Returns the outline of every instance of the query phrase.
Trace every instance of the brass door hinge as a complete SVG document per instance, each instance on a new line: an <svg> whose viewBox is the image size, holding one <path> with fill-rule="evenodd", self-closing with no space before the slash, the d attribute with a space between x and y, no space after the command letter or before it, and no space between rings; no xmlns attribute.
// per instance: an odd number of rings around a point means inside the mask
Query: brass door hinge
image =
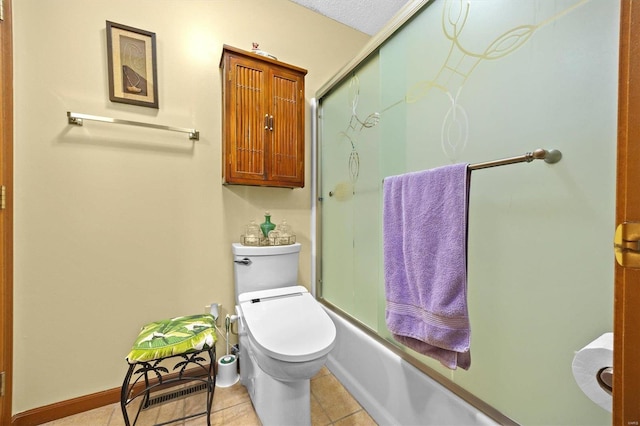
<svg viewBox="0 0 640 426"><path fill-rule="evenodd" d="M614 249L616 260L620 266L631 268L640 268L640 222L626 222L619 224L615 232L614 243Z"/></svg>
<svg viewBox="0 0 640 426"><path fill-rule="evenodd" d="M0 396L4 396L5 394L5 372L0 372Z"/></svg>
<svg viewBox="0 0 640 426"><path fill-rule="evenodd" d="M0 0L0 21L4 21L4 0Z"/></svg>
<svg viewBox="0 0 640 426"><path fill-rule="evenodd" d="M0 210L2 210L6 208L6 188L3 184L1 187L0 185Z"/></svg>

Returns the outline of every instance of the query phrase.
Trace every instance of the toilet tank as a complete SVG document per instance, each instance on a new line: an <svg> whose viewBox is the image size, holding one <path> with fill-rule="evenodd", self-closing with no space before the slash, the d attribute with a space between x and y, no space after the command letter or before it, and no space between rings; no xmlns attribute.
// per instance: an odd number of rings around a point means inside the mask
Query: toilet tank
<svg viewBox="0 0 640 426"><path fill-rule="evenodd" d="M238 295L246 292L284 287L297 285L299 255L301 247L301 243L277 246L247 246L237 243L233 243L232 248L234 267L235 296L237 301Z"/></svg>

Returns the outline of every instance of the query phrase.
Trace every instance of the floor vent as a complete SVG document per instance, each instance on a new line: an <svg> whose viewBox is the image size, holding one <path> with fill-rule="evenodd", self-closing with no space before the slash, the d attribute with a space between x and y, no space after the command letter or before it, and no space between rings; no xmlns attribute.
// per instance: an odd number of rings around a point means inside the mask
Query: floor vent
<svg viewBox="0 0 640 426"><path fill-rule="evenodd" d="M146 404L144 408L145 409L149 408L155 405L161 404L169 401L187 396L207 389L207 384L203 383L201 384L195 385L168 393L163 394L149 399Z"/></svg>

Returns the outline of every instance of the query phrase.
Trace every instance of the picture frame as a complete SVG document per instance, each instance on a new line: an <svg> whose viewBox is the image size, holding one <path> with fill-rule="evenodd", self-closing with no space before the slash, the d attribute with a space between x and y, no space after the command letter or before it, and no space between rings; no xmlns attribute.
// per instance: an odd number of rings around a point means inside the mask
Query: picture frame
<svg viewBox="0 0 640 426"><path fill-rule="evenodd" d="M106 20L107 49L109 88L109 101L154 108L159 108L158 95L156 49L156 37L155 33L112 22Z"/></svg>

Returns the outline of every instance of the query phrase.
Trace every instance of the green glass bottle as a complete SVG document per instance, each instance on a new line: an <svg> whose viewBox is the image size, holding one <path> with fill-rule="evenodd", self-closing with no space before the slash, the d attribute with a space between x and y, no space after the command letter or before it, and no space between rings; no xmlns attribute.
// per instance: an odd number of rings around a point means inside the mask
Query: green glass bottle
<svg viewBox="0 0 640 426"><path fill-rule="evenodd" d="M260 227L265 238L267 238L270 231L274 230L276 226L276 225L271 222L271 217L270 212L266 211L265 214L265 222L260 225Z"/></svg>

